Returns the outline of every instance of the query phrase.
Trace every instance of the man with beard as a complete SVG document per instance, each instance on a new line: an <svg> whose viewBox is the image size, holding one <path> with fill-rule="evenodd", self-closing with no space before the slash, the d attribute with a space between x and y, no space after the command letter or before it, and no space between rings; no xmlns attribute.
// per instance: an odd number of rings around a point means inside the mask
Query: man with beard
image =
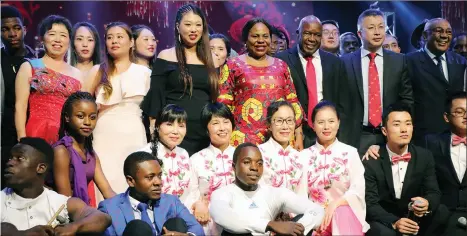
<svg viewBox="0 0 467 236"><path fill-rule="evenodd" d="M452 44L452 50L467 59L467 33L464 32L459 34L453 39Z"/></svg>
<svg viewBox="0 0 467 236"><path fill-rule="evenodd" d="M349 103L349 107L343 108L347 111L352 111L349 115L347 124L353 136L348 144L356 147L362 156L371 145L385 142L381 130L382 118L382 110L389 105L398 102L403 102L410 106L413 104L412 92L412 88L409 77L407 75L407 68L405 56L382 48L385 37L386 25L383 12L376 9L369 9L360 14L357 24L358 30L358 34L362 43L362 48L354 52L341 57L345 64L347 78L346 91L350 92Z"/></svg>
<svg viewBox="0 0 467 236"><path fill-rule="evenodd" d="M26 28L23 22L23 18L18 9L12 6L1 6L1 38L4 46L1 50L1 59L2 75L4 90L3 99L1 105L2 109L1 124L1 150L2 162L3 166L7 160L3 158L8 157L11 149L17 142L16 132L14 120L15 96L15 84L16 74L18 71L21 64L26 61L26 58L35 58L35 51L28 46L24 44L24 38L26 34ZM2 180L2 188L4 182Z"/></svg>
<svg viewBox="0 0 467 236"><path fill-rule="evenodd" d="M313 229L319 227L324 215L324 209L319 205L311 201L305 196L300 196L286 188L276 188L269 185L262 185L258 184L263 174L263 159L260 151L256 145L249 143L243 143L237 147L233 155L233 167L235 174L235 182L229 185L220 188L214 191L211 197L210 210L212 220L222 228L217 232L223 232L222 235L266 235L266 232L273 232L277 235L307 235ZM274 221L274 218L282 211L299 215L290 221Z"/></svg>
<svg viewBox="0 0 467 236"><path fill-rule="evenodd" d="M68 235L83 234L98 235L103 232L110 224L110 217L88 206L79 198L68 197L57 193L44 187L44 181L52 166L54 156L54 152L51 146L44 140L40 138L36 138L27 137L21 139L11 150L10 157L6 165L5 176L6 188L1 191L1 227L2 235L8 236L13 235ZM54 217L55 213L59 216Z"/></svg>
<svg viewBox="0 0 467 236"><path fill-rule="evenodd" d="M340 56L339 53L339 42L340 44L339 37L340 35L338 23L336 21L332 20L326 20L321 23L323 29L321 43L321 49L332 54L336 56Z"/></svg>
<svg viewBox="0 0 467 236"><path fill-rule="evenodd" d="M447 20L440 18L436 18L428 21L425 25L423 36L426 42L425 46L423 51L418 51L407 54L408 74L412 81L412 85L414 89L414 98L415 102L414 111L415 112L414 123L415 127L414 134L415 143L423 144L424 136L431 133L439 133L449 128L443 117L445 106L444 102L450 92L464 88L465 82L465 73L467 65L466 59L457 53L448 50L452 39L452 29L450 24Z"/></svg>
<svg viewBox="0 0 467 236"><path fill-rule="evenodd" d="M304 148L308 148L314 144L316 139L316 135L312 128L312 121L311 116L313 109L318 102L324 99L332 102L338 106L338 111L341 117L341 122L346 122L346 112L343 107L348 107L348 105L341 104L349 101L346 91L347 89L346 85L343 81L345 74L344 66L341 60L333 55L320 49L323 30L320 20L316 16L310 15L301 19L297 32L298 36L298 45L275 55L287 63L290 69L294 85L297 92L297 96L306 114L306 122L303 126L304 138ZM348 142L347 125L342 125L339 134L339 139L344 142Z"/></svg>
<svg viewBox="0 0 467 236"><path fill-rule="evenodd" d="M359 46L358 38L357 37L354 33L350 32L344 32L340 37L340 55L342 56L346 54L352 53L352 52L356 51Z"/></svg>
<svg viewBox="0 0 467 236"><path fill-rule="evenodd" d="M131 154L125 159L123 171L129 187L127 191L105 200L99 204L99 210L110 215L112 219L112 225L106 229L105 235L122 235L127 225L134 220L142 220L150 226L152 231L152 235L168 235L172 236L189 235L204 236L204 230L194 217L176 196L161 193L162 187L162 162L151 154L144 152L136 152Z"/></svg>

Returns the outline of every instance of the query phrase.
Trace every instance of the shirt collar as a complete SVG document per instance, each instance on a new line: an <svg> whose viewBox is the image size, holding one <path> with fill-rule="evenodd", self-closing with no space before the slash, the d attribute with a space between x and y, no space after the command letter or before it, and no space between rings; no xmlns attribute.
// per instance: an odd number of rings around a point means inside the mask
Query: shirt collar
<svg viewBox="0 0 467 236"><path fill-rule="evenodd" d="M427 47L426 44L424 48L424 49L427 54L428 54L431 59L435 59L436 57L436 55L431 52ZM444 61L446 61L445 54L444 52L441 56L441 59Z"/></svg>
<svg viewBox="0 0 467 236"><path fill-rule="evenodd" d="M129 200L132 207L134 211L139 211L138 208L138 206L140 202L137 200L133 198L129 195L128 196ZM153 205L150 200L148 206L148 209L153 210Z"/></svg>
<svg viewBox="0 0 467 236"><path fill-rule="evenodd" d="M234 148L233 147L229 145L224 151L223 153L220 149L219 149L216 147L211 144L213 143L211 143L208 148L208 149L212 151L214 155L222 154L227 153L227 152L230 148Z"/></svg>
<svg viewBox="0 0 467 236"><path fill-rule="evenodd" d="M47 196L47 191L48 191L45 187L43 192L37 197L32 199L28 198L24 198L16 194L10 187L6 189L8 206L12 208L20 210L24 209L28 207L35 207L37 202L41 199Z"/></svg>
<svg viewBox="0 0 467 236"><path fill-rule="evenodd" d="M275 139L271 137L267 142L275 149L273 150L278 150L291 151L289 150L293 148L289 145L284 149L278 142L274 140Z"/></svg>
<svg viewBox="0 0 467 236"><path fill-rule="evenodd" d="M168 153L177 153L177 150L178 146L177 146L171 151L159 141L158 143L158 147L157 152L158 150L158 156L163 157ZM160 151L160 155L159 153Z"/></svg>
<svg viewBox="0 0 467 236"><path fill-rule="evenodd" d="M362 47L361 48L361 56L362 58L367 57L370 53L371 52L367 50ZM379 56L383 56L383 49L381 46L376 52L377 55Z"/></svg>
<svg viewBox="0 0 467 236"><path fill-rule="evenodd" d="M327 149L323 146L317 142L316 142L314 146L320 151L323 150L332 150L333 147L339 142L337 138L336 138L334 142L330 145L329 145Z"/></svg>
<svg viewBox="0 0 467 236"><path fill-rule="evenodd" d="M300 57L301 58L305 59L304 54L300 48L299 44L297 44L298 53ZM319 50L321 49L317 49L313 54L313 58L320 59L320 57Z"/></svg>
<svg viewBox="0 0 467 236"><path fill-rule="evenodd" d="M390 158L392 158L394 156L399 156L399 155L393 152L389 149L388 145L386 145L386 148L388 152ZM408 153L408 145L406 149L401 155L401 156L407 153Z"/></svg>

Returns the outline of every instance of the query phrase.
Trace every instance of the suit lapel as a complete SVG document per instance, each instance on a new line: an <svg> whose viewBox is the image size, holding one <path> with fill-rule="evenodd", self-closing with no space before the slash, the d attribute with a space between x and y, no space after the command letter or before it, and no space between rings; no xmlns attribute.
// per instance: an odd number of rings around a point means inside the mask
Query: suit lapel
<svg viewBox="0 0 467 236"><path fill-rule="evenodd" d="M165 203L165 199L164 194L161 194L161 196L160 200L155 203L153 209L153 211L155 222L157 233L158 231L161 235L163 232L163 231L162 227L166 220L167 208L167 204Z"/></svg>
<svg viewBox="0 0 467 236"><path fill-rule="evenodd" d="M422 66L423 69L429 74L435 77L439 80L445 84L448 84L447 80L443 77L445 76L441 76L441 72L439 71L437 66L426 52L421 52L420 59ZM448 69L448 74L449 72L449 67Z"/></svg>
<svg viewBox="0 0 467 236"><path fill-rule="evenodd" d="M296 71L298 72L299 77L302 82L304 86L305 90L307 90L307 85L304 69L300 60L298 49L299 48L295 47L289 52L289 58Z"/></svg>
<svg viewBox="0 0 467 236"><path fill-rule="evenodd" d="M385 146L381 146L380 151L381 149L381 155L382 165L386 181L387 181L389 191L390 191L393 198L395 198L395 194L393 178L392 171L392 163L391 163L389 155Z"/></svg>
<svg viewBox="0 0 467 236"><path fill-rule="evenodd" d="M401 199L403 197L410 185L411 176L414 170L417 160L416 155L417 157L417 154L414 148L409 144L408 152L412 153L411 154L411 158L409 162L408 163L406 173L404 177L404 180L401 193Z"/></svg>
<svg viewBox="0 0 467 236"><path fill-rule="evenodd" d="M332 64L330 63L326 63L327 55L321 50L319 50L320 58L321 58L322 76L322 83L323 97L324 99L328 99L328 95L331 95L332 93L330 84L331 80L328 73L332 71L332 67L331 69Z"/></svg>
<svg viewBox="0 0 467 236"><path fill-rule="evenodd" d="M460 182L457 176L453 163L452 164L451 152L450 147L451 149L451 133L449 132L445 132L447 133L443 133L441 140L440 139L441 143L440 143L442 155L447 159L443 160L446 164L452 177L457 184L460 184Z"/></svg>
<svg viewBox="0 0 467 236"><path fill-rule="evenodd" d="M130 221L135 219L132 207L128 197L129 191L128 189L123 196L122 194L120 197L120 202L119 207L121 210L125 219L126 223L129 223Z"/></svg>
<svg viewBox="0 0 467 236"><path fill-rule="evenodd" d="M352 62L355 78L358 81L356 81L362 102L364 101L363 90L363 80L362 73L361 54L361 49L359 49L353 53L352 56Z"/></svg>
<svg viewBox="0 0 467 236"><path fill-rule="evenodd" d="M455 74L455 60L453 56L450 52L446 52L445 54L447 65L448 71L448 75L449 85L450 83L451 87L455 87L456 86L455 81L456 81L455 78L460 76Z"/></svg>

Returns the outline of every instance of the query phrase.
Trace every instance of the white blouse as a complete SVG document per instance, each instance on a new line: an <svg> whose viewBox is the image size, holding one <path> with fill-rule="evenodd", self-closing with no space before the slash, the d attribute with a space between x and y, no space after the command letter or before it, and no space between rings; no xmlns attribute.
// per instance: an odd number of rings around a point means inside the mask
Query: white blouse
<svg viewBox="0 0 467 236"><path fill-rule="evenodd" d="M262 180L267 184L276 187L284 187L289 189L302 196L307 196L306 177L303 171L303 166L300 162L299 157L299 152L291 147L290 145L285 149L271 137L268 141L258 146L261 151L264 163L264 168Z"/></svg>

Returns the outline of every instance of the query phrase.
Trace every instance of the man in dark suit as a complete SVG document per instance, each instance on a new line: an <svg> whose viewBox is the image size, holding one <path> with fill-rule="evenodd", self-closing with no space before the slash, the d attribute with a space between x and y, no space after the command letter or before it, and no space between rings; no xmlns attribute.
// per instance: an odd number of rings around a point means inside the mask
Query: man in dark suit
<svg viewBox="0 0 467 236"><path fill-rule="evenodd" d="M443 114L445 110L444 103L449 93L453 91L463 89L465 84L465 73L467 65L466 59L454 52L448 51L452 37L452 30L448 20L437 18L428 21L425 25L423 36L426 40L426 44L423 51L418 51L407 54L408 74L412 81L414 101L415 101L414 110L414 122L415 126L414 141L421 145L424 143L424 135L431 133L439 133L449 128L443 119Z"/></svg>
<svg viewBox="0 0 467 236"><path fill-rule="evenodd" d="M341 59L344 61L347 78L346 89L350 95L348 103L344 103L350 107L344 107L344 111L349 111L346 125L350 126L352 136L350 145L356 147L362 155L373 144L383 143L384 139L381 133L381 116L383 108L390 104L398 102L403 102L409 105L413 104L412 91L412 87L407 72L406 60L404 55L396 53L383 49L382 45L385 39L385 33L386 25L384 19L384 15L381 11L374 9L369 9L360 14L358 21L358 35L362 42L362 48L352 53L344 55Z"/></svg>
<svg viewBox="0 0 467 236"><path fill-rule="evenodd" d="M345 75L343 64L340 59L329 53L319 49L321 44L322 27L320 20L316 17L311 15L305 17L301 20L297 30L298 38L298 45L280 53L275 56L281 59L287 63L290 69L292 78L296 89L298 98L307 115L303 125L304 139L304 148L309 147L315 143L316 135L311 126L311 114L314 107L320 100L324 99L336 103L342 120L346 119L345 111L343 110L343 106L339 101L347 102L346 92L346 87L343 79ZM339 135L340 140L347 143L346 126L342 126Z"/></svg>
<svg viewBox="0 0 467 236"><path fill-rule="evenodd" d="M148 224L153 232L152 235L166 235L203 236L205 235L202 227L195 218L176 196L161 193L162 185L162 170L161 168L162 162L149 153L143 152L136 152L129 155L126 159L124 165L124 174L127 180L129 187L127 191L105 200L100 203L98 209L107 214L112 218L112 224L107 229L104 235L122 235L127 225L135 219L140 219Z"/></svg>
<svg viewBox="0 0 467 236"><path fill-rule="evenodd" d="M449 97L446 101L444 119L449 125L451 129L446 132L435 135L426 135L425 140L426 148L430 150L433 154L436 165L436 170L438 182L442 193L441 202L446 208L442 207L445 211L449 210L448 215L448 223L445 234L450 236L459 235L466 235L466 230L456 226L457 222L460 217L467 217L467 184L466 157L467 153L466 148L467 118L466 111L467 101L465 92L458 92Z"/></svg>
<svg viewBox="0 0 467 236"><path fill-rule="evenodd" d="M408 234L433 235L439 229L441 219L437 211L441 194L436 180L434 160L432 154L427 150L410 144L413 128L410 108L406 105L401 103L389 107L384 113L382 131L387 139L386 145L381 146L380 158L367 160L363 162L365 169L366 194L367 214L366 219L371 228L366 234L370 236L375 235L396 235L397 233ZM408 206L412 201L413 214L409 214ZM433 212L428 216L429 211Z"/></svg>

